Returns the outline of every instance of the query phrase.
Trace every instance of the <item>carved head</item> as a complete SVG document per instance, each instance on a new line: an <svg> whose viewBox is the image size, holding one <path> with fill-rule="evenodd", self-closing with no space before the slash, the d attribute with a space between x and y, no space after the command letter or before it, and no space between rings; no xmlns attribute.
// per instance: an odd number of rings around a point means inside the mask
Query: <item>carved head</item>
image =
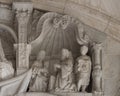
<svg viewBox="0 0 120 96"><path fill-rule="evenodd" d="M61 58L63 60L69 57L70 53L68 49L62 49Z"/></svg>
<svg viewBox="0 0 120 96"><path fill-rule="evenodd" d="M46 52L43 50L39 52L37 58L37 60L44 60L46 55Z"/></svg>
<svg viewBox="0 0 120 96"><path fill-rule="evenodd" d="M82 46L80 50L81 54L82 55L86 55L88 51L88 47L86 46Z"/></svg>

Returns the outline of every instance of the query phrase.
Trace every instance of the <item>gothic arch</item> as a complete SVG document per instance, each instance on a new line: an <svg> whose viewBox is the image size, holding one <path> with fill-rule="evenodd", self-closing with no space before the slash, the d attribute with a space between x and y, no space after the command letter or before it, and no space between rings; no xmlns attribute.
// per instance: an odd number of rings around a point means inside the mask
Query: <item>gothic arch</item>
<svg viewBox="0 0 120 96"><path fill-rule="evenodd" d="M45 2L41 0L42 2L36 0L32 0L33 4L34 4L34 8L37 9L49 11L56 12L64 14L72 15L70 16L77 18L81 21L87 25L89 25L89 26L98 30L107 34L107 35L120 42L120 27L119 29L120 22L112 17L95 9L85 6L81 4L74 3L73 1L67 0L63 0L58 2L54 0L55 1L48 0Z"/></svg>

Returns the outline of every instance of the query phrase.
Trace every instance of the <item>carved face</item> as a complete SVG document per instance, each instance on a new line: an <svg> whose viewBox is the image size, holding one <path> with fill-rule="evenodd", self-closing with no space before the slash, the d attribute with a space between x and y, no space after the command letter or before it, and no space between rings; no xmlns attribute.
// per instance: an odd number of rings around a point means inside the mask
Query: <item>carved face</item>
<svg viewBox="0 0 120 96"><path fill-rule="evenodd" d="M62 60L63 60L69 57L69 51L66 49L62 49L62 55L61 56Z"/></svg>
<svg viewBox="0 0 120 96"><path fill-rule="evenodd" d="M37 58L37 60L44 60L46 55L46 52L42 50L42 51L39 52Z"/></svg>
<svg viewBox="0 0 120 96"><path fill-rule="evenodd" d="M88 51L88 47L86 46L82 46L80 50L81 54L82 55L86 55Z"/></svg>

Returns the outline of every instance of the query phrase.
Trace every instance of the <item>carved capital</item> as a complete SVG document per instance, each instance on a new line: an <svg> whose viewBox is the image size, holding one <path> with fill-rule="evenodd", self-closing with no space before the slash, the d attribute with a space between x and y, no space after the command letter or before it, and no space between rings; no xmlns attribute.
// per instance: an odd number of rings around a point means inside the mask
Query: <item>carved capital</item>
<svg viewBox="0 0 120 96"><path fill-rule="evenodd" d="M31 13L28 11L18 11L17 9L16 13L16 17L18 21L19 24L27 24L29 20L30 16Z"/></svg>
<svg viewBox="0 0 120 96"><path fill-rule="evenodd" d="M33 9L33 4L30 2L14 2L13 5L13 9L15 10L17 19L18 19L18 22L24 24L24 23L28 23L29 19Z"/></svg>

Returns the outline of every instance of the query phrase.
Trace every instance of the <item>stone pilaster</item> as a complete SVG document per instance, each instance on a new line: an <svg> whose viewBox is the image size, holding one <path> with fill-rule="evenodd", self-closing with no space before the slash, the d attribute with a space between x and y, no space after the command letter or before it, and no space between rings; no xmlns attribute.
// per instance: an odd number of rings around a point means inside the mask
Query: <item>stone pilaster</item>
<svg viewBox="0 0 120 96"><path fill-rule="evenodd" d="M93 44L94 56L94 65L95 63L94 67L96 65L100 65L101 67L101 52L102 48L101 44L95 44L94 46Z"/></svg>
<svg viewBox="0 0 120 96"><path fill-rule="evenodd" d="M16 13L16 17L18 22L18 44L16 44L16 59L17 57L16 61L17 69L17 74L20 74L24 72L29 69L29 58L30 50L31 48L29 44L27 44L27 37L28 25L29 21L33 8L33 6L31 2L14 2L13 5L13 7Z"/></svg>

